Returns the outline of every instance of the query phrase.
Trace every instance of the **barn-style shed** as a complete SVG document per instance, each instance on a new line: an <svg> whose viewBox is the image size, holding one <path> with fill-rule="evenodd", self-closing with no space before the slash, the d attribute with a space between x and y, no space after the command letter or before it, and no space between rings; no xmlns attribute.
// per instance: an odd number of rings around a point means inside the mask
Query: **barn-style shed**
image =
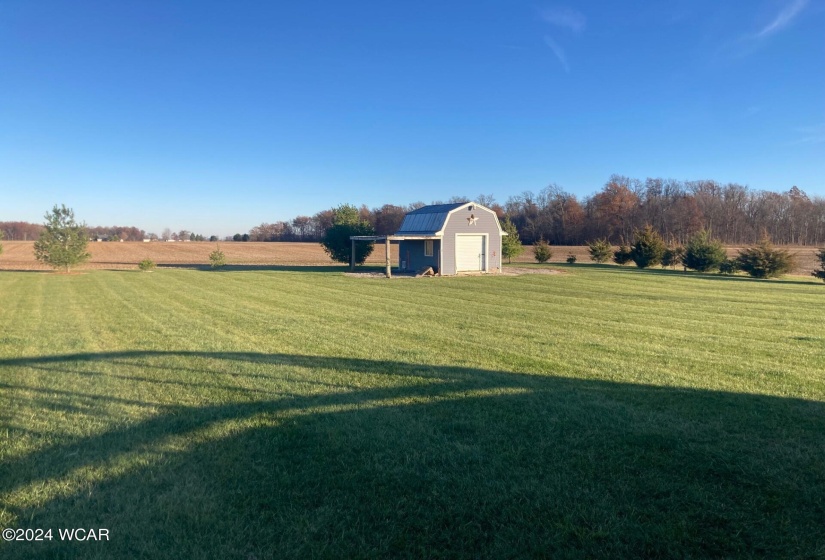
<svg viewBox="0 0 825 560"><path fill-rule="evenodd" d="M429 266L442 275L452 275L463 272L499 272L501 267L502 236L507 235L501 228L496 212L473 202L432 205L422 207L407 213L400 228L393 236L352 237L353 243L358 240L384 241L388 252L389 243L395 241L399 243L399 271L416 271ZM389 277L389 260L387 260L387 269Z"/></svg>

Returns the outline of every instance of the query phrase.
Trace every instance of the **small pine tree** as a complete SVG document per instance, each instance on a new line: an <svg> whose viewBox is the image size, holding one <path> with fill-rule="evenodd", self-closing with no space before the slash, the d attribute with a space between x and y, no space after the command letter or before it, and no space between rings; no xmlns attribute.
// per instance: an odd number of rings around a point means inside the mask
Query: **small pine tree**
<svg viewBox="0 0 825 560"><path fill-rule="evenodd" d="M686 246L683 262L686 267L700 272L706 272L719 269L721 264L727 259L726 253L721 241L712 239L708 230L700 230L690 237Z"/></svg>
<svg viewBox="0 0 825 560"><path fill-rule="evenodd" d="M569 264L573 264L577 262L577 258L576 255L572 254L569 254L566 260L567 263Z"/></svg>
<svg viewBox="0 0 825 560"><path fill-rule="evenodd" d="M654 230L652 226L648 225L642 230L637 230L634 235L634 244L631 249L631 258L638 268L645 268L660 264L666 248L665 244L659 233Z"/></svg>
<svg viewBox="0 0 825 560"><path fill-rule="evenodd" d="M738 268L754 278L770 278L780 276L791 271L794 266L794 257L788 251L774 247L766 235L757 245L741 250L736 260Z"/></svg>
<svg viewBox="0 0 825 560"><path fill-rule="evenodd" d="M738 264L736 259L730 259L726 258L719 266L719 273L729 275L735 274L738 270Z"/></svg>
<svg viewBox="0 0 825 560"><path fill-rule="evenodd" d="M216 269L224 267L226 264L226 259L224 253L220 249L218 245L216 248L209 256L210 264L211 268Z"/></svg>
<svg viewBox="0 0 825 560"><path fill-rule="evenodd" d="M825 281L825 247L819 250L816 256L820 262L820 269L812 272L812 276L819 278Z"/></svg>
<svg viewBox="0 0 825 560"><path fill-rule="evenodd" d="M613 253L613 261L617 264L622 265L626 264L632 260L632 248L624 244L619 247L619 249Z"/></svg>
<svg viewBox="0 0 825 560"><path fill-rule="evenodd" d="M502 237L502 256L507 258L509 264L512 257L517 257L523 253L524 248L520 240L518 231L515 225L508 216L502 221L502 228L507 235Z"/></svg>
<svg viewBox="0 0 825 560"><path fill-rule="evenodd" d="M602 264L608 262L613 255L613 249L610 243L607 239L598 239L598 240L588 243L588 252L589 250L591 260L597 263Z"/></svg>
<svg viewBox="0 0 825 560"><path fill-rule="evenodd" d="M674 268L682 263L685 251L684 247L680 246L670 246L665 249L664 255L663 253L661 265L667 267Z"/></svg>
<svg viewBox="0 0 825 560"><path fill-rule="evenodd" d="M150 259L144 259L138 263L138 268L143 271L149 271L153 270L156 266L155 262Z"/></svg>
<svg viewBox="0 0 825 560"><path fill-rule="evenodd" d="M542 238L538 242L534 244L533 249L534 256L537 262L541 263L545 263L549 261L552 256L552 251L549 243Z"/></svg>
<svg viewBox="0 0 825 560"><path fill-rule="evenodd" d="M56 204L52 211L46 214L44 228L38 239L34 244L35 257L40 261L54 268L63 268L66 272L70 272L71 268L88 260L91 256L87 251L88 240L85 225L76 223L73 210L62 204L59 208Z"/></svg>

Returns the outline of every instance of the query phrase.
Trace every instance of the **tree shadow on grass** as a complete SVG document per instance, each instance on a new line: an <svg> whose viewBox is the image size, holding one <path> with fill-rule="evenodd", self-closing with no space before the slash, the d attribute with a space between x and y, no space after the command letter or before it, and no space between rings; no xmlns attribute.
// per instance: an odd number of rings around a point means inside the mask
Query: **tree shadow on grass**
<svg viewBox="0 0 825 560"><path fill-rule="evenodd" d="M805 276L798 276L796 280L779 278L762 279L739 275L728 275L715 272L703 273L695 271L686 271L675 269L651 268L640 269L633 266L620 266L604 264L559 264L559 268L597 268L604 271L624 274L657 275L661 276L687 278L714 281L756 283L785 284L802 285L816 283Z"/></svg>
<svg viewBox="0 0 825 560"><path fill-rule="evenodd" d="M102 365L115 367L122 381L131 378L153 414L137 422L112 422L107 432L44 444L27 455L0 463L0 498L18 527L106 527L113 540L99 543L0 543L4 557L152 558L415 557L812 557L825 553L825 406L817 401L518 374L470 368L416 365L401 362L259 353L121 352L0 360L0 371L16 368L46 368L51 375L72 378L82 371L103 381ZM41 385L6 382L0 390L25 399L34 393L44 411L92 408L105 404L139 406L142 399L95 393L69 390L52 391ZM235 400L216 398L196 404L158 403L157 391L176 375L208 385L192 388L192 396L242 383L284 382L280 392L262 390L257 396L228 392ZM305 384L343 370L352 378L348 384L337 379L308 393ZM143 363L162 368L153 377Z"/></svg>
<svg viewBox="0 0 825 560"><path fill-rule="evenodd" d="M260 264L228 264L218 268L213 268L209 265L201 264L158 264L156 268L163 269L184 269L215 272L267 271L296 272L335 273L345 272L349 270L349 266L339 265L282 265ZM362 267L357 268L359 271Z"/></svg>

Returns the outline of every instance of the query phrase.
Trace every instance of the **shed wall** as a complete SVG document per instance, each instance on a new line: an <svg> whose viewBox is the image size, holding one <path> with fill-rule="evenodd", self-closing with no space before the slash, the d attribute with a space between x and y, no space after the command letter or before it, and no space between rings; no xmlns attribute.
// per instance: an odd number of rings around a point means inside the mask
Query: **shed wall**
<svg viewBox="0 0 825 560"><path fill-rule="evenodd" d="M443 231L442 274L450 275L456 274L456 261L455 257L456 241L456 234L484 234L488 235L485 250L486 271L500 270L501 264L501 238L497 216L493 212L476 207L471 211L466 208L457 209L449 217ZM468 219L472 213L477 219L475 225L469 225Z"/></svg>
<svg viewBox="0 0 825 560"><path fill-rule="evenodd" d="M399 268L401 268L402 261L406 261L406 270L416 271L422 268L429 266L438 271L439 254L441 243L437 239L433 241L433 256L425 256L425 240L403 240L399 242Z"/></svg>

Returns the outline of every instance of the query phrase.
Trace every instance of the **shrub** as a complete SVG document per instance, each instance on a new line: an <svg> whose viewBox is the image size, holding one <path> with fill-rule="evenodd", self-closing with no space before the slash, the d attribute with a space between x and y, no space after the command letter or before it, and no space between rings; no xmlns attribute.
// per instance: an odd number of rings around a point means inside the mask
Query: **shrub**
<svg viewBox="0 0 825 560"><path fill-rule="evenodd" d="M630 247L626 245L621 245L618 250L613 253L613 261L618 264L622 265L626 264L632 260L632 251Z"/></svg>
<svg viewBox="0 0 825 560"><path fill-rule="evenodd" d="M673 268L681 264L685 253L685 248L681 246L670 246L665 249L663 254L661 263L663 267L668 267Z"/></svg>
<svg viewBox="0 0 825 560"><path fill-rule="evenodd" d="M724 274L735 274L738 270L738 264L736 259L726 259L719 265L719 273Z"/></svg>
<svg viewBox="0 0 825 560"><path fill-rule="evenodd" d="M757 245L741 250L736 260L739 269L756 278L768 278L780 276L791 271L794 266L794 257L788 251L775 248L767 237L763 238Z"/></svg>
<svg viewBox="0 0 825 560"><path fill-rule="evenodd" d="M218 246L214 251L210 253L209 257L210 263L211 268L216 269L224 267L226 264L226 259L224 254Z"/></svg>
<svg viewBox="0 0 825 560"><path fill-rule="evenodd" d="M576 263L577 259L577 258L575 255L571 254L569 254L566 260L566 261L568 264L572 264Z"/></svg>
<svg viewBox="0 0 825 560"><path fill-rule="evenodd" d="M690 237L685 248L685 254L683 260L684 265L688 268L701 272L706 272L719 269L721 264L725 261L727 257L721 241L712 239L709 232L705 230L701 230Z"/></svg>
<svg viewBox="0 0 825 560"><path fill-rule="evenodd" d="M512 257L518 257L524 250L520 240L518 230L508 216L502 223L502 228L508 235L502 237L502 256L507 258L509 263Z"/></svg>
<svg viewBox="0 0 825 560"><path fill-rule="evenodd" d="M533 250L534 256L537 262L542 263L546 263L552 256L552 251L549 243L542 238L533 246Z"/></svg>
<svg viewBox="0 0 825 560"><path fill-rule="evenodd" d="M812 276L819 278L825 281L825 248L821 248L817 254L817 258L819 259L820 263L820 269L812 272Z"/></svg>
<svg viewBox="0 0 825 560"><path fill-rule="evenodd" d="M659 233L654 230L652 226L648 225L642 230L637 230L634 235L634 244L631 249L631 258L638 268L645 268L660 264L666 248L665 244Z"/></svg>
<svg viewBox="0 0 825 560"><path fill-rule="evenodd" d="M153 260L149 259L144 259L138 263L138 268L143 271L149 271L153 270L156 266L156 264Z"/></svg>
<svg viewBox="0 0 825 560"><path fill-rule="evenodd" d="M359 218L358 210L354 206L345 204L334 209L333 224L325 233L321 245L332 260L343 263L350 263L352 247L350 236L370 236L375 235L375 230L371 224ZM355 245L355 264L363 264L374 248L374 242L358 241Z"/></svg>
<svg viewBox="0 0 825 560"><path fill-rule="evenodd" d="M588 243L588 250L592 261L602 264L608 262L613 254L613 250L611 245L607 239L598 239L598 240Z"/></svg>

